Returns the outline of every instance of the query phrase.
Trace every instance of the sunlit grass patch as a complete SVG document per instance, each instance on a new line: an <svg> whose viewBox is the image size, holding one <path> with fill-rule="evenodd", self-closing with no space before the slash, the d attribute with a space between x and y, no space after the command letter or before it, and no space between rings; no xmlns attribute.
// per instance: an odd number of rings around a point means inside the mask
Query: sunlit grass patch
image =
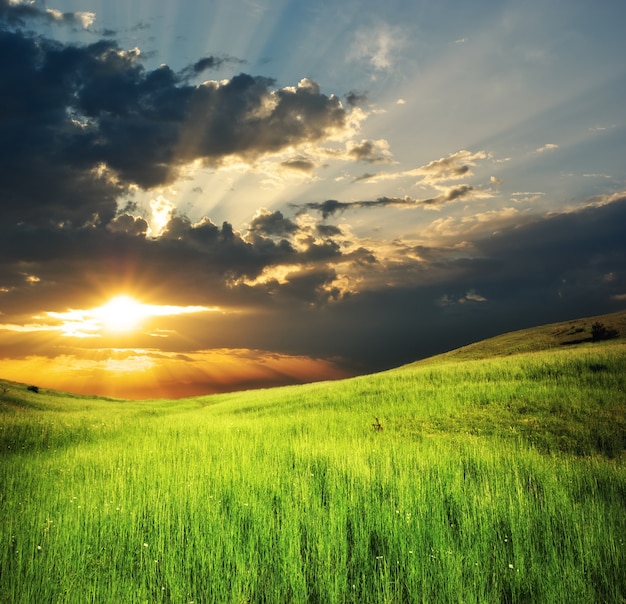
<svg viewBox="0 0 626 604"><path fill-rule="evenodd" d="M0 571L4 590L0 600L10 602L523 602L618 602L626 596L626 472L623 435L626 360L619 343L486 360L417 365L354 380L174 401L131 402L26 392L16 385L7 393L13 400L0 414L0 466L1 530ZM375 416L385 429L373 430Z"/></svg>

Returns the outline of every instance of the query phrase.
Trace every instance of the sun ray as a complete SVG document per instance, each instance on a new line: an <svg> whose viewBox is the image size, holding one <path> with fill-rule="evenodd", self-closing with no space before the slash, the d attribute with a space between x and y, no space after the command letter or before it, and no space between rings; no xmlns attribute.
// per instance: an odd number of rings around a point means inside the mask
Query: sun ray
<svg viewBox="0 0 626 604"><path fill-rule="evenodd" d="M39 322L21 326L7 325L0 324L0 329L19 331L55 331L66 337L87 338L97 338L105 335L114 336L128 335L141 331L149 320L198 313L215 312L223 310L218 307L191 305L186 306L145 304L127 294L118 294L111 298L105 304L89 309L69 309L64 312L50 311L31 317ZM172 332L171 330L159 329L153 326L149 327L163 334Z"/></svg>

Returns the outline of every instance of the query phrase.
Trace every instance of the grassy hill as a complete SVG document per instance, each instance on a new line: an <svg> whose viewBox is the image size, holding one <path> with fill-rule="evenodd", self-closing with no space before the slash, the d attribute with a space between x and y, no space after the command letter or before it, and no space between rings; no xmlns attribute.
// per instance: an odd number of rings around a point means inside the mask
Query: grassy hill
<svg viewBox="0 0 626 604"><path fill-rule="evenodd" d="M5 383L0 400L0 602L491 602L626 602L626 355L624 313L511 333L385 373L348 380L169 401L124 401L29 390L23 385ZM619 339L589 341L590 325L597 321L621 330Z"/></svg>
<svg viewBox="0 0 626 604"><path fill-rule="evenodd" d="M564 347L593 343L592 327L596 323L600 323L608 329L616 331L618 340L626 343L626 311L550 324L503 334L442 354L426 359L420 363L437 363L449 360L460 360L483 359L499 356L548 350L554 350Z"/></svg>

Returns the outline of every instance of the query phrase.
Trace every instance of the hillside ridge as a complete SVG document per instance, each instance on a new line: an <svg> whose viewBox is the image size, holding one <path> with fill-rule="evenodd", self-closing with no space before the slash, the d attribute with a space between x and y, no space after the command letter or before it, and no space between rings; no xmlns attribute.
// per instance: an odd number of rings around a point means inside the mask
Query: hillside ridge
<svg viewBox="0 0 626 604"><path fill-rule="evenodd" d="M598 315L542 325L505 333L472 343L459 348L410 363L409 366L447 361L478 360L524 353L537 352L553 349L561 349L571 346L593 343L592 326L596 323L600 323L609 330L615 330L618 336L612 340L626 342L626 310L613 313Z"/></svg>
<svg viewBox="0 0 626 604"><path fill-rule="evenodd" d="M434 364L453 361L478 360L546 350L586 344L592 342L592 325L599 322L608 329L617 331L617 341L626 342L626 310L613 313L580 318L571 320L547 324L505 333L472 343L450 351L424 358L390 370L394 371L416 366ZM0 400L7 404L11 403L8 391L17 387L27 389L34 388L28 384L4 379L0 376ZM84 398L92 400L124 400L103 396L83 395L46 388L46 392L74 398ZM194 399L199 397L188 397Z"/></svg>

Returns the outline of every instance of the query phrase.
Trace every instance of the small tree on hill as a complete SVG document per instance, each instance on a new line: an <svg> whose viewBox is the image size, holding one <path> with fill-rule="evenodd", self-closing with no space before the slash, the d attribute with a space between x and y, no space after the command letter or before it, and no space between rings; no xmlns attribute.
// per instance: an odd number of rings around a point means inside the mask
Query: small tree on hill
<svg viewBox="0 0 626 604"><path fill-rule="evenodd" d="M616 329L606 327L605 325L599 322L595 322L592 326L592 341L600 341L612 339L619 337L619 331Z"/></svg>

